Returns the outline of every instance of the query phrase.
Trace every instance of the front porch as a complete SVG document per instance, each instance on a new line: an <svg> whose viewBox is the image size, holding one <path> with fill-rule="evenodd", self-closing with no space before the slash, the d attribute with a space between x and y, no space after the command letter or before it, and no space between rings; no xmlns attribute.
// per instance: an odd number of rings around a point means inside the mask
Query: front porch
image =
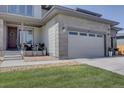
<svg viewBox="0 0 124 93"><path fill-rule="evenodd" d="M0 56L0 63L3 62L8 61L12 61L17 60L17 61L21 60L25 62L33 62L42 61L40 62L45 61L53 61L58 60L58 59L52 56L44 55L43 55L41 51L4 51L0 52L0 54L1 52L3 56Z"/></svg>
<svg viewBox="0 0 124 93"><path fill-rule="evenodd" d="M10 51L15 50L21 50L25 48L25 51L26 50L33 50L29 48L31 47L41 42L42 41L38 41L38 40L40 36L39 37L40 31L40 29L36 27L28 26L24 26L24 25L22 22L21 25L10 24L6 24L6 29L4 35L6 37L5 41L6 40L4 44L4 50L12 50ZM28 47L26 48L24 47Z"/></svg>
<svg viewBox="0 0 124 93"><path fill-rule="evenodd" d="M41 30L42 30L40 25L35 25L35 21L34 24L34 25L29 23L28 25L27 22L20 22L22 21L18 22L13 22L14 20L10 22L10 21L2 19L0 19L1 21L0 23L2 24L1 26L2 30L0 29L1 30L0 33L1 34L0 41L0 54L1 58L0 59L4 60L5 56L7 55L8 58L8 55L13 57L17 55L16 52L18 52L18 55L23 57L22 58L22 60L25 56L29 57L34 56L48 56L48 53L47 48L43 41L42 40ZM8 51L9 53L9 54L7 53Z"/></svg>

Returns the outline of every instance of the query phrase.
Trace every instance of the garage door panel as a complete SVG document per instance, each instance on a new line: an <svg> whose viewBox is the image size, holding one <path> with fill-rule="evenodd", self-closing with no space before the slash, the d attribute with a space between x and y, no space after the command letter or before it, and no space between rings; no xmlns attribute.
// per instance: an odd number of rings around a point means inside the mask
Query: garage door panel
<svg viewBox="0 0 124 93"><path fill-rule="evenodd" d="M91 37L90 38L89 33L87 33L87 36L81 36L80 34L76 35L70 35L69 33L68 38L68 54L70 58L74 58L89 57L100 57L104 56L104 37L97 37L97 34L95 37Z"/></svg>

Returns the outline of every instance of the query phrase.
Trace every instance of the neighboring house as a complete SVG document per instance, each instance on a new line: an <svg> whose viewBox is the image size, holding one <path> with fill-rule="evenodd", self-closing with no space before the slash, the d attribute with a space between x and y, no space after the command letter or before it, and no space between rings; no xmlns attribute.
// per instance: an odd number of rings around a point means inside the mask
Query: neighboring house
<svg viewBox="0 0 124 93"><path fill-rule="evenodd" d="M12 6L6 5L1 5L0 8L0 49L1 51L11 49L16 49L21 45L24 43L30 43L33 45L40 43L44 43L50 56L53 56L61 59L64 58L71 58L92 57L99 57L108 56L108 48L116 48L116 33L122 28L114 27L120 23L113 21L100 17L103 16L100 14L81 9L77 8L76 10L68 8L61 6L44 6L36 5L32 6L24 5L10 5Z"/></svg>
<svg viewBox="0 0 124 93"><path fill-rule="evenodd" d="M119 54L124 55L124 33L118 33L117 36L117 47L119 50Z"/></svg>

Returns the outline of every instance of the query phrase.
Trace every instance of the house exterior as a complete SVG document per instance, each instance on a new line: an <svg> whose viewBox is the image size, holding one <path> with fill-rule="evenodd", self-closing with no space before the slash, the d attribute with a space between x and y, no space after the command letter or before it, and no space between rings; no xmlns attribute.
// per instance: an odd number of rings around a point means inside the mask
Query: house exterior
<svg viewBox="0 0 124 93"><path fill-rule="evenodd" d="M0 51L4 51L17 49L24 43L30 43L33 45L40 43L44 43L47 49L48 54L57 58L63 59L64 58L72 58L93 57L99 57L108 56L108 48L115 48L117 47L116 40L116 33L122 29L114 26L119 24L118 22L102 18L100 14L85 10L77 8L77 10L72 9L61 6L54 6L26 5L10 5L12 6L6 5L1 5L0 8ZM5 54L1 53L1 56Z"/></svg>
<svg viewBox="0 0 124 93"><path fill-rule="evenodd" d="M119 51L120 56L121 55L124 55L124 33L118 33L117 36L117 47Z"/></svg>

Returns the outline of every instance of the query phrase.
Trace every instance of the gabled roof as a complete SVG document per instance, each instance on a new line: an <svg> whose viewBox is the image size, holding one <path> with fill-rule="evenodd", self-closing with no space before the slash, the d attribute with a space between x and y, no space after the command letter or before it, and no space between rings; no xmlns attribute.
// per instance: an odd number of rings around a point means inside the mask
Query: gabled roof
<svg viewBox="0 0 124 93"><path fill-rule="evenodd" d="M63 14L72 16L77 17L83 18L95 21L108 24L112 26L118 25L120 23L115 21L110 20L95 16L91 15L81 12L77 11L73 9L68 8L61 6L55 6L57 5L54 6L43 16L41 21L43 25L45 23L53 17L58 14Z"/></svg>

